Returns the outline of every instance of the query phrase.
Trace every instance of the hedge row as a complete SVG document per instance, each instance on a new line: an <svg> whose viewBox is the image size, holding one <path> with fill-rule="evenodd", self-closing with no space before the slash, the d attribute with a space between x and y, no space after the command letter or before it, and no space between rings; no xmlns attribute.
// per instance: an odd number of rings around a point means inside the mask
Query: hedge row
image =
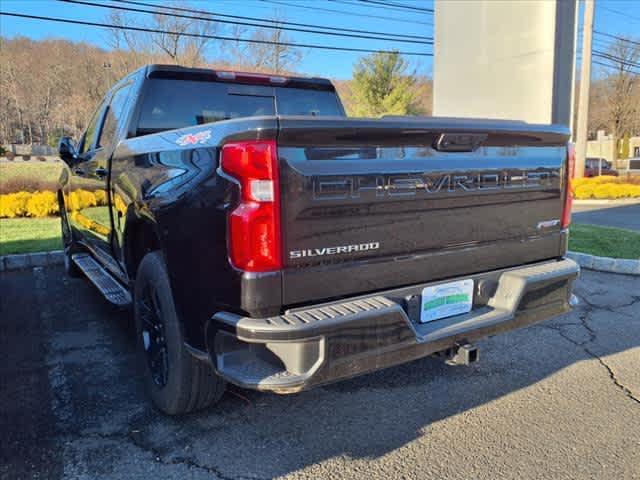
<svg viewBox="0 0 640 480"><path fill-rule="evenodd" d="M0 194L0 218L33 217L45 217L57 215L60 211L56 194L50 191L28 192L21 191L16 193ZM640 184L621 183L614 177L602 177L573 179L572 184L575 199L591 199L640 198ZM102 190L90 191L80 189L72 192L68 198L68 206L70 211L75 212L92 207L107 205L106 192ZM116 197L116 206L119 210L125 206L120 199Z"/></svg>
<svg viewBox="0 0 640 480"><path fill-rule="evenodd" d="M640 198L640 184L622 183L621 179L614 177L601 176L601 177L582 178L572 180L572 187L575 199L607 199L630 198Z"/></svg>
<svg viewBox="0 0 640 480"><path fill-rule="evenodd" d="M58 199L55 193L50 191L34 192L22 192L6 194L0 194L0 218L33 217L44 217L57 215L59 211ZM68 206L71 211L76 211L97 206L103 206L107 204L106 192L99 190L93 192L85 190L77 190L69 194L68 201Z"/></svg>

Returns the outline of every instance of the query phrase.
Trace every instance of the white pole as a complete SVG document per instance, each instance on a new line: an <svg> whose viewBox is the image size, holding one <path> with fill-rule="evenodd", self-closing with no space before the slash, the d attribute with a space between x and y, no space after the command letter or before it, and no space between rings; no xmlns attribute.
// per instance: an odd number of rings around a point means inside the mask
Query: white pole
<svg viewBox="0 0 640 480"><path fill-rule="evenodd" d="M584 175L588 128L588 118L589 98L591 75L592 39L594 15L594 8L595 0L585 0L585 10L583 32L582 60L580 82L580 90L576 139L576 154L575 177L580 178Z"/></svg>

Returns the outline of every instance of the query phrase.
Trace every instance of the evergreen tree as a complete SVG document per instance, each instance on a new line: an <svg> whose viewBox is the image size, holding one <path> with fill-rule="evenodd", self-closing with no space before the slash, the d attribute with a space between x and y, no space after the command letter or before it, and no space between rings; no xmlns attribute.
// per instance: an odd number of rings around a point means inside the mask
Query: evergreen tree
<svg viewBox="0 0 640 480"><path fill-rule="evenodd" d="M409 67L408 63L398 52L388 53L379 52L364 57L355 65L353 75L353 116L373 117L385 115L415 115L421 113L416 101L415 74L406 72Z"/></svg>

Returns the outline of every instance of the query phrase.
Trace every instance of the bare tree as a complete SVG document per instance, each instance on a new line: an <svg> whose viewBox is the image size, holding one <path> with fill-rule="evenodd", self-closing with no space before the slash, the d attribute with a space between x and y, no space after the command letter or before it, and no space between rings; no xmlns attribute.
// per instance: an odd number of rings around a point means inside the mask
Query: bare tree
<svg viewBox="0 0 640 480"><path fill-rule="evenodd" d="M249 43L245 51L244 63L248 63L258 70L279 73L291 72L297 68L303 56L302 51L298 48L283 44L286 43L291 43L291 39L282 28L282 16L277 13L272 22L273 28L262 28L254 30L251 39L265 43Z"/></svg>
<svg viewBox="0 0 640 480"><path fill-rule="evenodd" d="M593 108L591 122L592 128L605 128L616 137L620 137L626 133L630 134L637 133L640 126L640 72L640 44L621 39L611 43L606 53L601 60L613 66L606 71L606 76L601 80L595 83L590 101Z"/></svg>
<svg viewBox="0 0 640 480"><path fill-rule="evenodd" d="M174 5L170 3L163 8L156 8L154 14L149 17L137 17L113 10L107 19L115 26L110 32L109 44L115 50L127 50L133 54L133 60L136 66L148 63L150 58L161 60L159 61L189 66L197 66L206 63L207 50L212 44L212 39L206 37L215 35L218 29L218 24L211 20L172 15L166 8ZM159 31L160 32L132 32L122 28L130 25L135 25ZM182 8L189 7L185 2L175 3Z"/></svg>
<svg viewBox="0 0 640 480"><path fill-rule="evenodd" d="M79 137L105 93L117 80L148 63L175 63L191 66L223 65L233 69L284 71L292 68L299 58L298 54L288 47L256 51L240 40L251 36L262 37L261 29L236 28L230 31L239 40L235 42L220 42L204 37L192 37L186 33L216 34L220 24L202 19L186 19L170 15L132 16L113 11L108 19L115 27L108 34L109 51L83 43L75 43L63 40L46 40L36 41L23 37L9 39L0 37L0 143L47 143L54 145L61 134ZM130 32L119 26L141 25L173 33ZM273 38L276 42L285 40L282 31L264 32L266 38ZM230 57L222 57L222 53L229 53Z"/></svg>

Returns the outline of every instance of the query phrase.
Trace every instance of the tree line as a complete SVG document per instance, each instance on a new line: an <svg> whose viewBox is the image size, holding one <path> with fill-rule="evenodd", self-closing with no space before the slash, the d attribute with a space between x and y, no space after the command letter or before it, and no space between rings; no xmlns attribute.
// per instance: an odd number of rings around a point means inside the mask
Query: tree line
<svg viewBox="0 0 640 480"><path fill-rule="evenodd" d="M268 46L231 40L222 42L203 37L193 37L190 33L209 35L222 33L232 39L248 38L278 42L288 42L288 34L279 28L265 29L222 25L217 22L158 14L148 17L125 14L113 9L104 20L115 27L106 34L107 50L82 42L73 42L61 39L34 40L24 37L7 38L0 36L0 143L55 144L61 133L78 138L106 91L119 79L143 65L151 63L178 64L191 67L206 67L282 73L294 70L305 52L288 46ZM127 25L159 30L158 33L126 31L116 27Z"/></svg>
<svg viewBox="0 0 640 480"><path fill-rule="evenodd" d="M620 38L610 43L606 49L606 58L595 57L609 66L598 73L602 74L597 81L592 82L589 103L589 132L593 135L599 130L603 130L617 138L640 135L640 36L636 40Z"/></svg>
<svg viewBox="0 0 640 480"><path fill-rule="evenodd" d="M113 37L115 49L107 50L84 43L77 43L60 39L34 40L23 37L9 39L0 37L0 92L0 143L48 144L54 146L62 134L78 138L107 90L118 80L141 66L151 63L169 63L189 66L271 73L294 73L302 55L300 51L278 46L271 49L264 45L251 49L236 45L227 45L230 52L242 47L244 51L232 54L233 61L223 57L215 61L208 61L202 52L202 46L194 42L183 42L161 38L145 39ZM431 82L429 78L416 76L409 70L405 60L397 54L385 55L376 54L361 61L355 68L356 80L334 81L348 112L353 115L410 114L431 114ZM394 65L390 70L381 66L381 62ZM366 90L377 91L375 95L366 94ZM152 47L157 40L157 48Z"/></svg>
<svg viewBox="0 0 640 480"><path fill-rule="evenodd" d="M283 74L295 74L308 50L281 44L291 42L287 32L280 27L281 15L276 14L272 21L272 28L248 27L160 14L142 17L111 10L106 21L115 27L106 34L108 49L60 39L34 40L24 37L0 38L0 143L48 144L54 146L62 134L78 138L107 90L119 79L143 65L151 63L177 64L187 66ZM432 115L432 83L429 77L417 73L415 68L400 53L375 53L361 58L354 66L352 79L333 81L350 116L410 115ZM608 53L622 61L606 60L611 64L592 85L589 131L604 129L619 137L640 134L640 77L630 65L640 64L640 42L616 41L609 46ZM116 28L119 26L136 26L157 30L157 32L133 32ZM275 44L246 43L240 40L248 38ZM232 40L213 40L207 35L222 35ZM199 38L188 33L204 34Z"/></svg>

